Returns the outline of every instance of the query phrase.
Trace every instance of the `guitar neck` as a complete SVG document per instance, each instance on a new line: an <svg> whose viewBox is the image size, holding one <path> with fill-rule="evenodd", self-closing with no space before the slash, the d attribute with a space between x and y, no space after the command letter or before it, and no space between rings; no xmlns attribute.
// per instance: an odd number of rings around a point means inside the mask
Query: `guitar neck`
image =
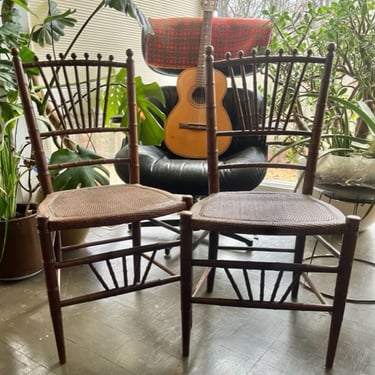
<svg viewBox="0 0 375 375"><path fill-rule="evenodd" d="M210 10L205 10L203 13L203 19L201 29L200 41L199 54L196 79L197 86L203 86L205 81L205 72L204 68L205 64L205 50L207 45L211 44L212 30L212 22L213 12Z"/></svg>

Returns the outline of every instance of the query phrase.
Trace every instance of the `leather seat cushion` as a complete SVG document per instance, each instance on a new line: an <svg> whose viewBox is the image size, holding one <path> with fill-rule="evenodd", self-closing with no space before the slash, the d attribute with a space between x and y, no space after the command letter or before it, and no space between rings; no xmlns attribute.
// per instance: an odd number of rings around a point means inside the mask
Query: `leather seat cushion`
<svg viewBox="0 0 375 375"><path fill-rule="evenodd" d="M151 146L139 145L140 167L140 173L141 183L150 186L163 189L177 194L190 194L194 196L204 196L208 194L207 173L207 164L205 160L185 159L173 154L163 144L159 146ZM267 148L264 137L241 137L233 140L229 148L220 158L221 163L252 161L265 161L267 156ZM235 190L252 190L259 185L267 172L261 168L249 168L247 169L221 170L220 176L221 189L226 191ZM163 90L167 107L163 109L167 116L177 103L178 98L175 86L164 86ZM238 121L231 89L228 89L223 101L223 106L227 109L234 130ZM128 172L125 165L117 165L116 172L124 182L128 182ZM127 156L126 138L122 147L117 155L122 157ZM261 104L261 97L259 103Z"/></svg>

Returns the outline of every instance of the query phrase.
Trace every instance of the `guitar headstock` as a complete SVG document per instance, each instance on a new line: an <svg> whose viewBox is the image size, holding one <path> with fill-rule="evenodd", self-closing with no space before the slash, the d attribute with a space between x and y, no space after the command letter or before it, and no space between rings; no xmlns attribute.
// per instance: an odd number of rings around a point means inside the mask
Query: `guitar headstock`
<svg viewBox="0 0 375 375"><path fill-rule="evenodd" d="M217 8L217 0L202 0L201 3L201 4L203 11L208 11L212 12L216 10Z"/></svg>

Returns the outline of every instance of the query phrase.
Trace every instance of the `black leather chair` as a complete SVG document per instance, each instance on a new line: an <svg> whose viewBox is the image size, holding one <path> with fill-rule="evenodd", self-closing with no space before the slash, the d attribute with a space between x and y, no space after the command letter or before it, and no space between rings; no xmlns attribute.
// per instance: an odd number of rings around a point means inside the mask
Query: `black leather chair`
<svg viewBox="0 0 375 375"><path fill-rule="evenodd" d="M141 183L150 186L165 189L171 192L182 194L189 193L195 197L206 196L208 192L207 177L207 160L182 158L169 151L164 143L159 146L151 146L139 145L140 167L140 173ZM234 139L226 151L220 157L221 163L239 163L249 161L265 161L267 157L267 147L263 138L259 137L254 139ZM223 191L238 190L253 190L261 183L267 171L261 168L223 170L221 174L221 185ZM224 98L223 105L227 110L233 129L239 123L233 100L231 96L232 90L229 88ZM178 98L175 86L162 87L166 100L166 106L164 110L167 116L176 104ZM116 165L116 172L125 183L127 179L128 174L126 165ZM117 156L125 156L128 151L125 139L123 146Z"/></svg>

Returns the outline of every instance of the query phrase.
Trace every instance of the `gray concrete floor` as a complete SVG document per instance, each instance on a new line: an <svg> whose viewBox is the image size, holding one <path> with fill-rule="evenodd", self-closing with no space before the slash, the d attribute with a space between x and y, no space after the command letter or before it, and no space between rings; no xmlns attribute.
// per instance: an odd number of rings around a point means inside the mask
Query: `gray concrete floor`
<svg viewBox="0 0 375 375"><path fill-rule="evenodd" d="M85 304L63 308L67 354L67 363L61 366L58 362L44 285L44 276L41 274L20 282L0 283L0 375L27 374L107 374L200 374L204 375L237 374L333 374L338 375L375 374L375 303L348 303L340 338L334 369L326 372L324 366L329 318L327 313L277 311L229 308L194 305L191 353L188 359L181 359L181 346L179 298L179 284L172 284L136 293ZM357 260L354 265L349 298L356 300L375 300L375 268L371 265ZM374 226L360 234L356 257L371 262L375 261L374 241L375 231ZM75 290L90 284L91 280L79 271L64 274L64 288ZM174 235L158 228L148 228L146 232L150 239ZM174 249L169 259L162 259L172 268L179 269L178 250ZM330 280L316 280L321 290L331 289ZM302 287L301 293L307 296L312 293ZM206 248L204 242L196 251L203 252ZM270 241L266 237L256 241ZM219 277L217 287L222 287ZM251 253L242 255L251 257Z"/></svg>

